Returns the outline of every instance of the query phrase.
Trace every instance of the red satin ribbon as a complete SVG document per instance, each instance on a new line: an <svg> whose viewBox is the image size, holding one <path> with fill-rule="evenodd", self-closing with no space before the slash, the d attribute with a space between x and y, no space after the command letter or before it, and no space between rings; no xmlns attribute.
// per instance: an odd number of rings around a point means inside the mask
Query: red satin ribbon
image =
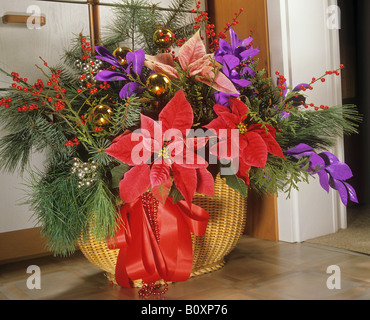
<svg viewBox="0 0 370 320"><path fill-rule="evenodd" d="M156 239L151 227L147 216L144 210L141 198L140 196L135 202L121 206L119 227L116 233L115 241L108 241L108 247L111 249L120 249L117 260L116 269L116 281L118 285L125 287L132 287L132 280L141 279L146 283L154 282L162 279L166 281L172 281L174 282L185 281L189 278L192 268L192 246L191 231L195 236L200 236L204 235L208 221L209 214L199 206L192 204L191 210L185 201L179 201L173 205L172 200L168 198L164 206L159 202L157 217L159 228L159 243Z"/></svg>

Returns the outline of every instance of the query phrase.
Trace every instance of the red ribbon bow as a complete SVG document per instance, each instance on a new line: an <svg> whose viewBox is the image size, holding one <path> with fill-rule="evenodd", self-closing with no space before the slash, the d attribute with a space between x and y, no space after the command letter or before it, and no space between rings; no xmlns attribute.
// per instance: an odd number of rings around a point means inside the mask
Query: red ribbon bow
<svg viewBox="0 0 370 320"><path fill-rule="evenodd" d="M172 199L168 198L164 205L158 202L156 217L159 229L153 230L150 219L143 205L143 197L139 197L135 202L120 206L120 220L116 234L115 241L108 241L108 249L120 249L117 260L115 277L117 284L124 287L131 287L133 280L141 279L146 283L151 283L162 279L166 281L186 281L190 276L192 269L192 243L191 232L198 237L204 235L208 221L209 215L205 210L193 203L190 209L185 200L173 204Z"/></svg>

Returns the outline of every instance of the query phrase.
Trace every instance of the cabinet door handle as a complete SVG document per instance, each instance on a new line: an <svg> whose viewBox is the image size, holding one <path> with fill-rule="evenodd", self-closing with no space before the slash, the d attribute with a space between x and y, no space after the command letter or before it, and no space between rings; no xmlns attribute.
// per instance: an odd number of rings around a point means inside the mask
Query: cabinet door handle
<svg viewBox="0 0 370 320"><path fill-rule="evenodd" d="M15 23L26 24L27 24L29 18L32 17L32 21L36 21L34 22L42 26L46 24L46 19L44 16L24 15L7 14L7 15L2 16L2 20L3 24Z"/></svg>

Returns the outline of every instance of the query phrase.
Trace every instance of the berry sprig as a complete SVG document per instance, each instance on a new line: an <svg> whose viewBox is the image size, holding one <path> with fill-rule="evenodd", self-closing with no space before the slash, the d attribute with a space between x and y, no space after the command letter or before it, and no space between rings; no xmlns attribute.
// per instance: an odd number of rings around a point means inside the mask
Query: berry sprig
<svg viewBox="0 0 370 320"><path fill-rule="evenodd" d="M70 140L64 144L66 147L74 147L76 144L76 146L79 145L79 140L76 138L72 139L74 140Z"/></svg>
<svg viewBox="0 0 370 320"><path fill-rule="evenodd" d="M80 35L81 47L82 54L81 58L84 60L88 60L90 57L90 53L92 50L90 42L86 42L86 38L82 37L81 33Z"/></svg>
<svg viewBox="0 0 370 320"><path fill-rule="evenodd" d="M77 122L76 125L78 126L83 125L81 126L85 126L88 121L88 120L83 114L81 117L82 122L81 120L81 122Z"/></svg>
<svg viewBox="0 0 370 320"><path fill-rule="evenodd" d="M241 14L244 10L245 9L241 8L240 7L239 12L234 12L234 17L232 18L233 22L231 23L228 22L222 31L219 32L218 37L222 39L226 39L226 34L232 26L237 26L235 25L239 24L239 20L238 19Z"/></svg>
<svg viewBox="0 0 370 320"><path fill-rule="evenodd" d="M3 105L5 109L8 109L10 106L10 102L11 104L12 100L11 98L0 97L0 106Z"/></svg>
<svg viewBox="0 0 370 320"><path fill-rule="evenodd" d="M340 76L340 70L344 68L344 64L340 64L339 68L332 70L327 70L324 74L317 78L313 77L310 83L306 85L300 85L299 90L296 90L295 98L299 98L300 94L297 94L302 91L304 92L308 90L313 90L313 84L320 81L322 83L326 82L326 77L332 75ZM274 72L278 77L277 86L280 96L283 96L286 89L286 78L278 71ZM330 106L321 104L322 105L318 106L313 103L307 103L301 99L300 103L303 107L307 109L311 107L316 111L321 110L327 110ZM288 114L293 107L292 103L286 103L283 107Z"/></svg>
<svg viewBox="0 0 370 320"><path fill-rule="evenodd" d="M277 71L274 73L279 77L277 82L278 82L277 88L278 88L280 92L279 91L280 96L283 96L283 93L286 89L286 78L284 77L285 76L279 73L281 72Z"/></svg>

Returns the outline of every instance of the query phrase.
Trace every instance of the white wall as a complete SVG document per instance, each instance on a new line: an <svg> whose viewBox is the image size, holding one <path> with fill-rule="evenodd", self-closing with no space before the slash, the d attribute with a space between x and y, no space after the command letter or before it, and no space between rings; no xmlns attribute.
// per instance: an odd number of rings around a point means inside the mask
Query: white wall
<svg viewBox="0 0 370 320"><path fill-rule="evenodd" d="M268 0L268 13L270 48L272 75L277 70L284 74L290 86L305 82L310 82L313 77L319 77L327 70L332 70L340 66L338 30L329 28L328 23L332 22L332 16L326 11L330 5L335 5L336 1L322 0ZM332 191L328 194L321 187L317 179L311 179L310 184L303 183L299 185L299 191L294 191L291 198L287 200L285 194L278 194L278 212L280 241L300 242L308 239L335 232L340 228L346 228L346 209L340 202L339 197L336 191ZM331 106L341 104L341 89L340 78L331 76L323 85L321 82L314 85L314 90L310 91L308 101L319 105L323 104ZM333 150L328 150L334 153L343 161L343 148L341 139L339 139L337 147Z"/></svg>

